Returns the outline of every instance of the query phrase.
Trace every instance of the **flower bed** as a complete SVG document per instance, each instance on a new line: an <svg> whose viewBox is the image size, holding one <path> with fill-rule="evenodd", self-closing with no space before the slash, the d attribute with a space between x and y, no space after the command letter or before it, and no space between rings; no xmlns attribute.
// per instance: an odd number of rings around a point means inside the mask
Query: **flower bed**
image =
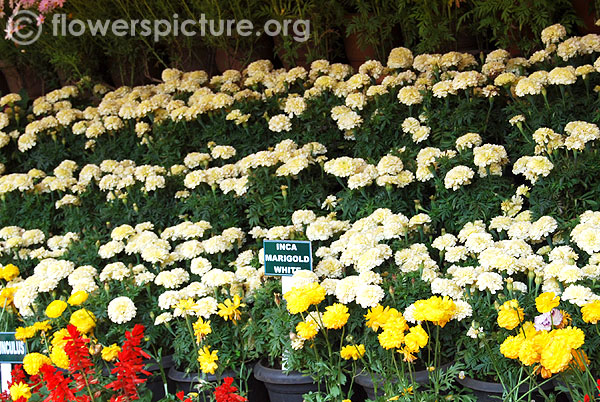
<svg viewBox="0 0 600 402"><path fill-rule="evenodd" d="M113 89L84 82L57 90L31 102L13 93L0 98L1 204L0 224L2 330L17 330L17 337L27 340L30 351L48 355L54 365L62 368L57 347L46 342L69 323L98 344L108 348L135 324L144 324L148 352L157 360L172 353L180 370L217 375L232 369L241 393L246 396L251 364L260 357L271 368L281 364L311 376L325 387L304 397L307 401L351 399L353 377L367 370L376 386L383 377L385 398L435 398L442 393L467 400L471 397L453 381L457 375L503 383L505 397L515 401L523 383L541 391L536 384L558 377L575 400L596 394L594 376L598 376L600 244L599 119L600 35L566 38L561 26L550 26L541 34L545 47L528 58L511 58L505 50L495 50L479 60L469 54L417 55L404 48L393 49L385 67L374 61L366 62L354 76L348 66L316 60L309 69L274 70L268 61L255 62L242 72L230 70L220 76L165 70L160 85ZM282 295L280 280L264 276L262 239L311 240L315 258L314 270L295 273L293 290ZM430 369L428 385L411 382L415 370Z"/></svg>

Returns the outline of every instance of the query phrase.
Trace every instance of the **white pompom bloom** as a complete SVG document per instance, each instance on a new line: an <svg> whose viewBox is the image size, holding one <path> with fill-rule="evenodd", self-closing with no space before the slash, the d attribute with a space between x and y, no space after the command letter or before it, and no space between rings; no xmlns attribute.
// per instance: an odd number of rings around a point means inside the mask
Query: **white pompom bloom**
<svg viewBox="0 0 600 402"><path fill-rule="evenodd" d="M135 305L131 299L125 296L121 296L114 299L108 304L107 311L109 319L114 323L118 324L122 324L131 321L136 315L137 310Z"/></svg>

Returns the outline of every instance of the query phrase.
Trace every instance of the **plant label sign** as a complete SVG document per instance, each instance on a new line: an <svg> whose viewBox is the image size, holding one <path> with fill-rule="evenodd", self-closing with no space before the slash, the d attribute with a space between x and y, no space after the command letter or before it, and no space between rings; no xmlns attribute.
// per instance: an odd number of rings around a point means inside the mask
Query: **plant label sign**
<svg viewBox="0 0 600 402"><path fill-rule="evenodd" d="M263 245L264 255L265 275L274 276L291 276L298 270L312 270L312 250L310 241L269 240L264 240Z"/></svg>
<svg viewBox="0 0 600 402"><path fill-rule="evenodd" d="M21 364L27 352L26 344L24 342L16 340L14 332L0 332L0 373L1 391L3 392L8 391L8 384L11 380L11 364Z"/></svg>

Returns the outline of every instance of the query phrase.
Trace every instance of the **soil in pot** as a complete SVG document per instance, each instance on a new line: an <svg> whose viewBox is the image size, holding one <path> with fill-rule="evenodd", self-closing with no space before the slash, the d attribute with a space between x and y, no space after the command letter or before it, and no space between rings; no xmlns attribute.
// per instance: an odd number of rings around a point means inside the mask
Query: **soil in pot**
<svg viewBox="0 0 600 402"><path fill-rule="evenodd" d="M198 391L195 387L199 382L197 374L188 373L178 370L174 366L169 369L168 376L169 380L173 383L174 390L172 392L184 391L185 393ZM264 384L256 379L252 374L248 379L248 393L247 397L250 402L268 402L267 391ZM205 375L200 379L213 383L217 386L220 385L225 377L232 377L236 378L237 374L233 371L227 370L219 376L215 375ZM202 392L208 402L212 395L213 389ZM252 365L248 365L246 369L251 370ZM200 401L203 400L201 395Z"/></svg>
<svg viewBox="0 0 600 402"><path fill-rule="evenodd" d="M314 392L319 390L319 386L314 381L311 377L302 374L294 371L286 373L279 369L268 368L259 361L254 368L254 375L257 380L261 381L265 384L271 402L303 402L303 395L312 391Z"/></svg>
<svg viewBox="0 0 600 402"><path fill-rule="evenodd" d="M374 386L371 376L369 375L367 371L364 371L355 378L355 382L361 385L365 391L369 399L374 400L376 398ZM421 370L413 373L415 381L419 384L427 384L429 381L429 371L425 370ZM389 380L380 379L378 382L378 389L377 393L379 397L384 395L383 388L385 381L390 381L395 382L395 379L387 379ZM446 363L439 368L443 371L447 370L451 365L451 363Z"/></svg>
<svg viewBox="0 0 600 402"><path fill-rule="evenodd" d="M495 402L502 400L503 388L501 383L481 381L466 376L462 379L458 377L457 381L464 387L472 390L478 401L483 402ZM551 392L554 387L553 383L551 381L546 383L540 388L546 393ZM529 389L528 384L524 384L519 387L519 394L525 394ZM532 398L536 400L543 400L540 394L534 391Z"/></svg>

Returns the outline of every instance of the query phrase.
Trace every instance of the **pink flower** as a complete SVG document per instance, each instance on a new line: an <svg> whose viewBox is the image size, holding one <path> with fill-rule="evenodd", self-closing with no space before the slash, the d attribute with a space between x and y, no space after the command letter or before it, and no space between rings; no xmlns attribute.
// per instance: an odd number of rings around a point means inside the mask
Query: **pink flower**
<svg viewBox="0 0 600 402"><path fill-rule="evenodd" d="M536 330L540 331L544 330L549 331L551 330L553 326L557 326L561 323L563 316L561 312L557 309L552 309L552 311L545 313L535 317L534 322L534 326Z"/></svg>

